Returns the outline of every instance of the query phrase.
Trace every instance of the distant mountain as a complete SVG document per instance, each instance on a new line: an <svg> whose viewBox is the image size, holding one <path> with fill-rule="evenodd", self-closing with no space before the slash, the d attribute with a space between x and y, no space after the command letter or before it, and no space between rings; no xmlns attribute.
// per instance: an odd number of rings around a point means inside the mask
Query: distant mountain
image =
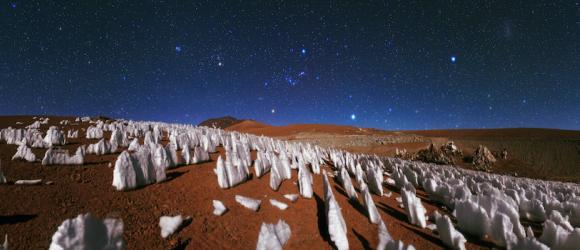
<svg viewBox="0 0 580 250"><path fill-rule="evenodd" d="M223 129L242 122L246 120L240 120L234 117L228 116L223 116L225 117L213 118L204 121L199 124L199 126L215 127Z"/></svg>

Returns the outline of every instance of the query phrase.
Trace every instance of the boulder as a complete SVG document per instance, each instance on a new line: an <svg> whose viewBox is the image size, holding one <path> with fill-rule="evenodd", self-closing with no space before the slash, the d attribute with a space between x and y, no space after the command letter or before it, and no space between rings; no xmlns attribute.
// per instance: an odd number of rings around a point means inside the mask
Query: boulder
<svg viewBox="0 0 580 250"><path fill-rule="evenodd" d="M479 145L477 149L474 152L473 156L472 163L477 169L482 170L488 170L496 161L496 159L488 148L482 145Z"/></svg>
<svg viewBox="0 0 580 250"><path fill-rule="evenodd" d="M430 146L426 149L419 150L416 154L414 158L416 160L428 163L433 163L443 165L450 165L454 164L454 159L447 155L443 151L434 146L434 144L430 144Z"/></svg>

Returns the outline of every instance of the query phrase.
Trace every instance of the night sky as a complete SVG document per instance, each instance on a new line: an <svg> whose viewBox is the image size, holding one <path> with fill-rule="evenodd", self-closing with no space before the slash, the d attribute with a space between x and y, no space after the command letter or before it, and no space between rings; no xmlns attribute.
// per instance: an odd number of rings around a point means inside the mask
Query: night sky
<svg viewBox="0 0 580 250"><path fill-rule="evenodd" d="M391 129L538 127L580 129L580 3L576 1L407 1L152 1L64 1L35 0L0 1L0 114L104 115L117 118L197 123L208 118L229 115L279 125L293 123L327 123Z"/></svg>

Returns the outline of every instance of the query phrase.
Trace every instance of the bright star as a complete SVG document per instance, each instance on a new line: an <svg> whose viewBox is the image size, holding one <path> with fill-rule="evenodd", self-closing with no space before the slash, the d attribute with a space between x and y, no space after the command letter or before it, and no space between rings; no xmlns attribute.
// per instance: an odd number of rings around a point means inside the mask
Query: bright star
<svg viewBox="0 0 580 250"><path fill-rule="evenodd" d="M178 53L182 51L182 47L180 46L176 46L175 49L176 52Z"/></svg>
<svg viewBox="0 0 580 250"><path fill-rule="evenodd" d="M274 114L275 114L276 110L275 109L271 109L271 113Z"/></svg>
<svg viewBox="0 0 580 250"><path fill-rule="evenodd" d="M218 66L221 66L219 67L223 66L223 63L222 62L218 62Z"/></svg>
<svg viewBox="0 0 580 250"><path fill-rule="evenodd" d="M455 56L451 56L450 60L451 58L451 62L455 63L456 61L456 57Z"/></svg>
<svg viewBox="0 0 580 250"><path fill-rule="evenodd" d="M307 49L303 48L302 47L301 52L303 55L306 54L306 50Z"/></svg>
<svg viewBox="0 0 580 250"><path fill-rule="evenodd" d="M352 120L356 120L356 115L355 114L351 114L350 119Z"/></svg>
<svg viewBox="0 0 580 250"><path fill-rule="evenodd" d="M289 76L288 75L285 79L288 83L289 85L294 86L297 84L297 81L293 78Z"/></svg>

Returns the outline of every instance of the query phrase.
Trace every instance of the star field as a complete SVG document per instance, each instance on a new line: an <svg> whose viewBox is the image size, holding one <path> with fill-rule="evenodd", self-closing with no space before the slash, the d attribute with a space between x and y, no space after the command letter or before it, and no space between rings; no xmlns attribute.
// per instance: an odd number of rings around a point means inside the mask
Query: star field
<svg viewBox="0 0 580 250"><path fill-rule="evenodd" d="M273 124L304 123L331 123L390 129L537 127L580 129L580 3L575 1L385 1L94 1L28 1L0 1L0 114L103 115L122 118L197 123L208 118L230 115L240 118L249 118Z"/></svg>

